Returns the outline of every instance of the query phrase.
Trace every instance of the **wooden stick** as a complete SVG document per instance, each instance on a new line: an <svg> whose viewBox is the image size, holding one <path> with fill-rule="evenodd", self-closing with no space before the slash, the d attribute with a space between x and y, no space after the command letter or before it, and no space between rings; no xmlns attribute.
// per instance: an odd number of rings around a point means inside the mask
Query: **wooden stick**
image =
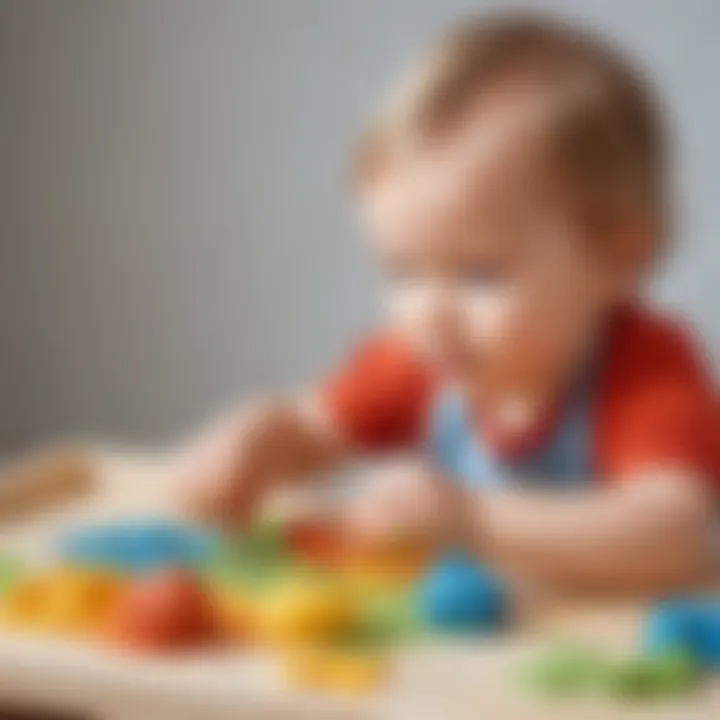
<svg viewBox="0 0 720 720"><path fill-rule="evenodd" d="M82 496L90 492L93 484L94 475L92 459L88 452L78 448L57 448L33 453L0 467L0 522L7 522L15 520L24 515L70 499Z"/></svg>

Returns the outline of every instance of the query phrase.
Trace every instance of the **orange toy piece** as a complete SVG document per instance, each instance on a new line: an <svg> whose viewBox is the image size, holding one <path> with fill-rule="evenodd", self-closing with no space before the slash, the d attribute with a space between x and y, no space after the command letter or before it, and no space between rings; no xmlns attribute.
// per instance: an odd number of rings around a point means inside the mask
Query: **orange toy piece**
<svg viewBox="0 0 720 720"><path fill-rule="evenodd" d="M44 615L43 611L45 603L46 583L39 578L31 578L23 581L14 588L3 598L0 613L2 624L5 628L28 630L35 628L42 624Z"/></svg>
<svg viewBox="0 0 720 720"><path fill-rule="evenodd" d="M406 583L419 575L431 557L431 550L417 538L398 538L374 544L357 541L347 549L344 567L351 578L366 580L372 583L382 584Z"/></svg>
<svg viewBox="0 0 720 720"><path fill-rule="evenodd" d="M255 622L255 608L249 599L232 593L222 593L217 598L217 605L222 636L231 642L243 644L253 639L256 633Z"/></svg>
<svg viewBox="0 0 720 720"><path fill-rule="evenodd" d="M290 552L297 558L316 565L341 572L350 581L369 586L382 586L403 584L417 577L427 565L432 555L432 549L422 539L415 537L405 537L374 539L352 537L337 524L318 520L301 520L293 523L286 529L286 538Z"/></svg>
<svg viewBox="0 0 720 720"><path fill-rule="evenodd" d="M100 632L113 612L121 591L122 581L108 572L64 568L38 577L30 578L22 582L5 597L0 608L0 617L6 627L28 632L42 632L54 634L85 635Z"/></svg>
<svg viewBox="0 0 720 720"><path fill-rule="evenodd" d="M50 596L48 608L48 619L51 626L61 631L66 629L71 632L75 631L79 633L94 632L102 628L114 610L121 592L122 582L110 573L98 571L70 571L55 580Z"/></svg>
<svg viewBox="0 0 720 720"><path fill-rule="evenodd" d="M221 636L221 625L219 612L215 602L200 582L192 573L182 570L166 570L142 579L130 585L120 599L116 611L109 624L109 637L113 643L129 649L152 653L178 651L192 649L219 641Z"/></svg>

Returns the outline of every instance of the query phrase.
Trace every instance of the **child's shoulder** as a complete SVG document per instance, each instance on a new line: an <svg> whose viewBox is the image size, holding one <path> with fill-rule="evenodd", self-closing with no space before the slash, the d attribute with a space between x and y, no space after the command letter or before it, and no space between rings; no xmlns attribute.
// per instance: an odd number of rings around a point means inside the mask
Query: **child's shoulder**
<svg viewBox="0 0 720 720"><path fill-rule="evenodd" d="M630 306L622 309L613 321L608 338L605 358L602 369L600 392L619 408L637 401L640 396L656 397L660 394L693 394L707 398L714 398L716 394L713 376L710 365L702 346L687 322L644 306Z"/></svg>
<svg viewBox="0 0 720 720"><path fill-rule="evenodd" d="M609 360L616 370L621 370L624 365L626 372L642 369L635 366L642 365L643 374L650 370L654 373L673 373L708 374L706 363L700 344L688 324L670 315L644 306L634 305L622 308L614 319L610 335Z"/></svg>
<svg viewBox="0 0 720 720"><path fill-rule="evenodd" d="M671 317L644 307L624 308L616 319L610 335L606 358L600 380L597 424L599 465L607 474L620 475L654 465L670 463L702 472L717 472L720 468L717 448L720 437L720 407L711 370L701 346L687 325Z"/></svg>

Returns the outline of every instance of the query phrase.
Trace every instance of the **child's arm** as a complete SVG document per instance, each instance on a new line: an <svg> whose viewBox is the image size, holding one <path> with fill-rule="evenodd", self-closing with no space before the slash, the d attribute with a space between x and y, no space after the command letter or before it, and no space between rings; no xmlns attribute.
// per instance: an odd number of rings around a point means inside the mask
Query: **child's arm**
<svg viewBox="0 0 720 720"><path fill-rule="evenodd" d="M180 453L177 472L185 505L193 514L209 519L230 523L244 522L264 493L277 482L327 470L347 457L351 452L316 398L311 395L300 398L279 398L247 403L209 428Z"/></svg>
<svg viewBox="0 0 720 720"><path fill-rule="evenodd" d="M499 492L475 498L473 505L473 535L481 552L504 565L560 584L588 590L612 589L616 592L633 592L670 589L696 582L707 570L710 547L711 523L711 505L704 487L679 474L664 473L604 491L571 495L551 493Z"/></svg>
<svg viewBox="0 0 720 720"><path fill-rule="evenodd" d="M687 586L702 577L709 559L712 509L706 490L683 473L660 472L603 490L570 492L517 490L473 491L427 467L410 466L394 467L378 475L365 496L349 508L349 518L359 534L386 537L402 533L422 535L440 545L463 545L484 559L515 574L568 589L619 593L654 592Z"/></svg>

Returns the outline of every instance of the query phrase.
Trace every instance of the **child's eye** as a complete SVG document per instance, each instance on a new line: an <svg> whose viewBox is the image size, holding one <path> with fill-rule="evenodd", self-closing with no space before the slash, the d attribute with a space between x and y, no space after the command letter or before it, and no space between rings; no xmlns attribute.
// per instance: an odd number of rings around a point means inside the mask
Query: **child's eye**
<svg viewBox="0 0 720 720"><path fill-rule="evenodd" d="M418 278L418 274L417 269L406 263L393 263L385 267L385 271L388 278L392 283L401 284L405 284L415 282Z"/></svg>
<svg viewBox="0 0 720 720"><path fill-rule="evenodd" d="M462 272L462 278L465 283L477 286L489 287L497 285L505 280L505 273L502 268L495 266L481 265L469 266Z"/></svg>

